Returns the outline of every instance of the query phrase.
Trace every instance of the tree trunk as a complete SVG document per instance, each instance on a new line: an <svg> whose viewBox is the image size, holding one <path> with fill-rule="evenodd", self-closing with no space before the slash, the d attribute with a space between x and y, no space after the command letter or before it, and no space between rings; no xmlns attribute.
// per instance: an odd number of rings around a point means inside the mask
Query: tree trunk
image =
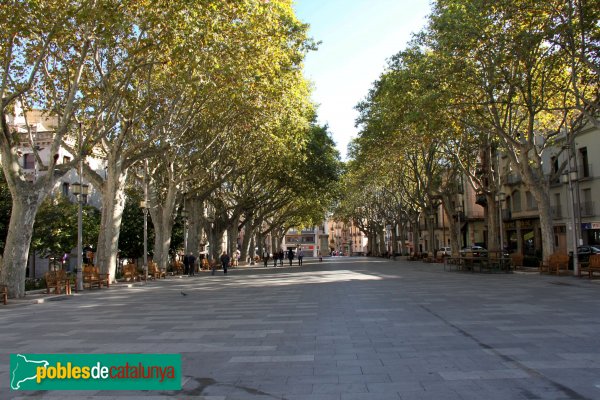
<svg viewBox="0 0 600 400"><path fill-rule="evenodd" d="M554 251L554 234L552 222L551 207L548 182L539 171L541 171L541 165L531 165L527 151L521 151L519 155L510 154L516 162L517 167L522 176L524 182L527 188L536 200L539 214L541 233L541 238L543 254L543 260L546 261Z"/></svg>
<svg viewBox="0 0 600 400"><path fill-rule="evenodd" d="M32 192L28 194L17 192L11 189L12 199L12 208L10 221L3 256L0 260L0 283L7 285L8 291L8 296L12 298L21 298L25 296L25 281L27 264L33 229L36 214L40 204L46 196L46 194Z"/></svg>
<svg viewBox="0 0 600 400"><path fill-rule="evenodd" d="M399 240L400 244L399 248L400 254L401 256L405 254L406 252L405 244L406 232L406 225L405 223L401 223L397 226L399 226Z"/></svg>
<svg viewBox="0 0 600 400"><path fill-rule="evenodd" d="M193 198L187 200L186 207L189 212L189 216L187 233L188 237L187 242L187 249L184 250L188 254L193 254L198 260L200 248L200 244L202 237L202 225L200 222L200 218L202 215L203 210L202 203L199 199Z"/></svg>
<svg viewBox="0 0 600 400"><path fill-rule="evenodd" d="M174 177L174 171L169 167L168 172L169 178L164 204L158 204L158 196L155 194L157 189L155 180L150 179L151 188L149 197L150 213L155 231L154 260L160 268L166 269L169 263L169 251L171 240L175 209L176 209L178 189Z"/></svg>
<svg viewBox="0 0 600 400"><path fill-rule="evenodd" d="M255 246L256 248L255 241L255 236L253 235L251 236L250 247L250 256L251 260L254 260L255 255L256 257ZM252 264L252 261L251 262Z"/></svg>
<svg viewBox="0 0 600 400"><path fill-rule="evenodd" d="M109 273L111 281L115 280L119 236L123 212L125 205L125 191L124 191L128 170L121 170L120 164L114 161L109 159L108 166L106 173L106 178L101 188L102 196L102 210L100 230L95 260L96 264L102 273Z"/></svg>
<svg viewBox="0 0 600 400"><path fill-rule="evenodd" d="M488 231L487 238L488 238L487 249L493 251L502 251L500 244L499 228L498 209L497 204L495 200L495 196L491 194L487 194L486 197L487 204L485 208Z"/></svg>
<svg viewBox="0 0 600 400"><path fill-rule="evenodd" d="M458 217L456 221L454 217L458 215L456 209L451 206L452 202L450 199L450 196L443 196L443 208L446 215L451 216L447 219L450 243L450 247L452 252L452 256L459 256L460 247L459 242L460 232L460 228L458 224ZM446 245L444 243L444 248Z"/></svg>
<svg viewBox="0 0 600 400"><path fill-rule="evenodd" d="M256 228L252 222L255 221L249 221L245 226L244 230L244 234L241 246L241 251L240 260L246 261L250 253L250 248L249 248L252 235Z"/></svg>
<svg viewBox="0 0 600 400"><path fill-rule="evenodd" d="M274 232L271 232L271 242L272 254L275 255L275 254L278 250L276 235L275 236Z"/></svg>
<svg viewBox="0 0 600 400"><path fill-rule="evenodd" d="M239 215L234 218L227 230L228 244L227 242L228 252L233 258L233 256L237 250L237 243L239 235L238 227L240 219Z"/></svg>

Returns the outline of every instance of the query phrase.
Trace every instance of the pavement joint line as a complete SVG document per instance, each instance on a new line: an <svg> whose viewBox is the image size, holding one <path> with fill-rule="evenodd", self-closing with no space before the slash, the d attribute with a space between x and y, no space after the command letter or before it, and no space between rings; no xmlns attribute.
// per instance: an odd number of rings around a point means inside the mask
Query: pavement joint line
<svg viewBox="0 0 600 400"><path fill-rule="evenodd" d="M539 371L532 368L528 367L516 359L506 354L503 354L492 346L483 342L472 334L468 332L444 318L439 314L433 311L426 306L421 304L420 307L449 326L458 331L462 335L474 341L480 347L491 352L498 357L528 374L533 377L540 378L546 381L563 393L571 400L592 400L592 399L584 396L572 389L551 379Z"/></svg>
<svg viewBox="0 0 600 400"><path fill-rule="evenodd" d="M37 307L0 306L0 348L0 397L23 400L36 398L53 399L105 398L118 400L179 398L199 400L344 399L357 398L379 400L395 398L444 399L600 399L600 382L594 368L600 366L600 355L595 346L600 329L598 280L531 274L467 274L443 271L443 265L376 258L347 257L299 267L239 267L230 270L232 276L200 274L196 276L114 284L108 289L80 292L60 301L47 300ZM183 386L181 391L23 393L8 391L9 352L49 353L181 353Z"/></svg>

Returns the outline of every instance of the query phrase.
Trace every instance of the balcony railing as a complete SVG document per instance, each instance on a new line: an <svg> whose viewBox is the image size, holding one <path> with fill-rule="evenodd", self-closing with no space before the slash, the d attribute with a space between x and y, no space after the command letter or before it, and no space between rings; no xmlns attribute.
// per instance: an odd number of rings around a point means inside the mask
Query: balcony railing
<svg viewBox="0 0 600 400"><path fill-rule="evenodd" d="M589 179L593 177L594 176L593 171L593 165L588 163L587 165L581 163L581 164L578 165L578 178L581 179Z"/></svg>
<svg viewBox="0 0 600 400"><path fill-rule="evenodd" d="M513 185L518 184L522 182L522 179L520 175L518 174L509 174L506 178L506 183L510 185Z"/></svg>
<svg viewBox="0 0 600 400"><path fill-rule="evenodd" d="M589 201L587 202L583 202L580 204L580 208L581 216L586 217L596 216L595 207L595 202L593 201Z"/></svg>
<svg viewBox="0 0 600 400"><path fill-rule="evenodd" d="M563 218L562 213L562 206L558 205L554 206L551 206L551 214L553 219L561 219Z"/></svg>

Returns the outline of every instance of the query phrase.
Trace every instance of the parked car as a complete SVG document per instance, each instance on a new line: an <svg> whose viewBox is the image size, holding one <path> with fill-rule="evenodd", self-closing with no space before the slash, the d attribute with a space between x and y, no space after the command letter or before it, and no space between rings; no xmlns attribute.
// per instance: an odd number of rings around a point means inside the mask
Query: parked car
<svg viewBox="0 0 600 400"><path fill-rule="evenodd" d="M442 247L438 250L437 255L437 257L442 257L451 256L452 254L451 247Z"/></svg>
<svg viewBox="0 0 600 400"><path fill-rule="evenodd" d="M465 247L462 249L460 251L461 256L471 257L483 257L487 256L487 250L484 248L480 246L475 245L473 246L469 246Z"/></svg>
<svg viewBox="0 0 600 400"><path fill-rule="evenodd" d="M590 245L577 246L577 255L579 263L588 263L590 255L595 254L600 254L600 246ZM569 261L570 269L572 269L573 262L572 261L573 253L571 250L569 253Z"/></svg>

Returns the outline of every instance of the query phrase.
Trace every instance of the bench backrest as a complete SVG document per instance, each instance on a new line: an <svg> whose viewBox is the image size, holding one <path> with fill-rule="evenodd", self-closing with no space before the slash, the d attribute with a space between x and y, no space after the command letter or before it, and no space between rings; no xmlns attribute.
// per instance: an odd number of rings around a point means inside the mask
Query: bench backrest
<svg viewBox="0 0 600 400"><path fill-rule="evenodd" d="M135 264L128 264L123 266L123 274L126 275L132 275L132 276L137 274L137 268Z"/></svg>
<svg viewBox="0 0 600 400"><path fill-rule="evenodd" d="M513 266L523 266L524 257L522 254L518 253L514 253L510 255L511 261Z"/></svg>
<svg viewBox="0 0 600 400"><path fill-rule="evenodd" d="M94 266L90 265L87 265L83 267L83 275L85 276L89 276L96 277L99 275L98 268Z"/></svg>
<svg viewBox="0 0 600 400"><path fill-rule="evenodd" d="M63 281L67 279L67 275L66 271L62 270L53 270L55 271L50 271L46 272L45 277L46 283L49 284L54 284L59 281Z"/></svg>
<svg viewBox="0 0 600 400"><path fill-rule="evenodd" d="M563 253L554 253L550 256L549 260L549 264L552 265L568 265L569 259L568 255L567 255Z"/></svg>
<svg viewBox="0 0 600 400"><path fill-rule="evenodd" d="M600 254L591 254L589 258L589 265L587 266L596 268L600 267Z"/></svg>

